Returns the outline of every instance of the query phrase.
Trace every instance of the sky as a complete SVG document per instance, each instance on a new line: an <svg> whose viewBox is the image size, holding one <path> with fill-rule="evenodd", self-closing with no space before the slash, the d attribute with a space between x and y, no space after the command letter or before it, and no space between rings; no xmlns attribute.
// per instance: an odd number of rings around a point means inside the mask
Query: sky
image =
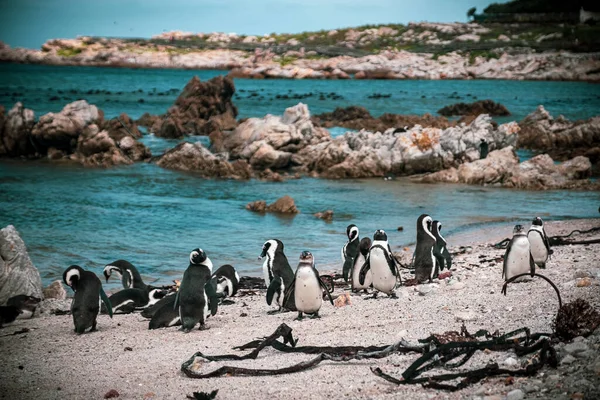
<svg viewBox="0 0 600 400"><path fill-rule="evenodd" d="M493 1L485 0L195 0L0 0L0 40L14 47L39 48L46 40L56 38L73 38L79 36L134 37L146 38L164 31L178 30L194 32L234 32L240 34L262 35L274 32L281 33L291 33L383 23L403 23L424 21L437 22L466 22L466 11L474 5L480 12Z"/></svg>

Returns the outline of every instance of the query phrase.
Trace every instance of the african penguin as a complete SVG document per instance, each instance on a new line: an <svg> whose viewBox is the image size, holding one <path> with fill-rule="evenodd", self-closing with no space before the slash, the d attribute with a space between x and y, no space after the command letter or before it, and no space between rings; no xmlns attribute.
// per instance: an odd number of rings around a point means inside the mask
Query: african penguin
<svg viewBox="0 0 600 400"><path fill-rule="evenodd" d="M439 271L446 269L450 270L452 263L452 257L450 253L447 249L447 242L441 234L442 225L440 221L436 220L432 222L432 232L436 240L436 242L433 248L433 253L435 257L436 261L436 270L435 275L438 275Z"/></svg>
<svg viewBox="0 0 600 400"><path fill-rule="evenodd" d="M121 290L111 295L109 299L113 308L113 313L125 314L134 312L135 310L145 308L151 306L160 300L166 294L165 290L148 286L144 289L139 289L133 288ZM106 308L102 307L102 313L106 313Z"/></svg>
<svg viewBox="0 0 600 400"><path fill-rule="evenodd" d="M434 255L434 247L436 244L436 239L431 230L433 220L428 214L422 214L417 221L417 239L415 251L413 257L413 266L415 270L415 278L418 282L431 281L435 277L436 267L436 259Z"/></svg>
<svg viewBox="0 0 600 400"><path fill-rule="evenodd" d="M152 308L152 314L150 317L149 328L150 330L165 327L169 327L179 325L181 325L181 319L179 314L179 310L174 308L175 298L176 300L176 293L165 297L155 304ZM143 311L142 316L146 316Z"/></svg>
<svg viewBox="0 0 600 400"><path fill-rule="evenodd" d="M347 282L352 269L354 265L356 259L359 254L359 245L360 241L359 236L359 230L357 226L353 224L347 226L346 233L348 238L348 242L344 245L341 252L343 264L343 276L345 281Z"/></svg>
<svg viewBox="0 0 600 400"><path fill-rule="evenodd" d="M100 279L92 272L84 270L79 266L72 265L63 272L63 281L74 290L75 294L71 305L71 309L76 333L81 334L91 327L90 331L95 331L97 322L96 320L100 309L100 298L104 303L112 319L112 308L110 302L103 289Z"/></svg>
<svg viewBox="0 0 600 400"><path fill-rule="evenodd" d="M384 230L377 230L374 235L373 240L364 264L361 268L359 275L359 283L364 286L366 279L366 275L370 269L372 275L373 287L376 290L373 297L377 297L377 290L387 294L391 297L396 297L395 290L399 276L396 262L388 242L387 235Z"/></svg>
<svg viewBox="0 0 600 400"><path fill-rule="evenodd" d="M259 259L266 258L263 264L263 275L267 289L267 304L271 305L273 299L279 307L278 311L285 309L292 311L296 311L293 296L288 296L284 303L285 293L294 279L294 273L284 253L284 245L279 239L271 239L264 243Z"/></svg>
<svg viewBox="0 0 600 400"><path fill-rule="evenodd" d="M104 276L107 282L113 272L120 276L122 281L122 284L125 289L133 288L142 289L146 289L146 285L143 281L140 274L135 266L129 262L125 260L117 260L107 265L106 265L103 271Z"/></svg>
<svg viewBox="0 0 600 400"><path fill-rule="evenodd" d="M220 267L212 274L212 278L217 280L217 295L221 298L231 297L236 294L239 286L240 277L235 269L232 265L227 264Z"/></svg>
<svg viewBox="0 0 600 400"><path fill-rule="evenodd" d="M216 314L218 301L217 297L216 290L211 279L213 264L202 249L198 248L191 252L189 257L190 263L183 276L180 287L177 293L174 305L174 309L179 309L179 313L182 325L182 331L187 332L194 328L197 323L200 323L200 331L205 329L205 320L209 315L209 309L212 316Z"/></svg>
<svg viewBox="0 0 600 400"><path fill-rule="evenodd" d="M362 290L366 292L368 288L372 285L373 278L372 277L372 273L369 269L365 276L364 284L361 284L359 279L360 269L364 264L369 253L370 248L372 243L370 238L366 237L366 238L361 239L359 247L359 252L355 260L352 270L351 281L352 291L356 292Z"/></svg>
<svg viewBox="0 0 600 400"><path fill-rule="evenodd" d="M530 245L530 250L536 265L541 268L545 268L549 255L552 254L549 243L548 238L544 229L543 222L540 217L535 217L527 234Z"/></svg>
<svg viewBox="0 0 600 400"><path fill-rule="evenodd" d="M525 273L530 273L533 275L535 272L535 263L531 254L529 241L525 232L525 228L521 225L516 225L513 230L513 237L508 244L504 257L503 268L503 276L507 281L514 276Z"/></svg>
<svg viewBox="0 0 600 400"><path fill-rule="evenodd" d="M33 318L36 309L41 300L41 299L33 296L23 295L17 295L9 298L7 302L7 306L15 306L20 312L18 318Z"/></svg>
<svg viewBox="0 0 600 400"><path fill-rule="evenodd" d="M294 297L294 301L298 314L297 320L303 320L303 313L312 314L314 318L319 318L319 311L322 305L323 289L326 291L332 306L333 302L328 288L320 278L319 274L314 265L314 257L309 251L303 251L300 257L300 261L295 274L293 281L285 295L287 297Z"/></svg>

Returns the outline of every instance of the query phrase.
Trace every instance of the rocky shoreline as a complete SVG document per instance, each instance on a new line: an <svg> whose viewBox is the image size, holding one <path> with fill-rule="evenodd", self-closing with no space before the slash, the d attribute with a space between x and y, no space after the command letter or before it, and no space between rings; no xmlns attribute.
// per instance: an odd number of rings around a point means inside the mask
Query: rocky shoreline
<svg viewBox="0 0 600 400"><path fill-rule="evenodd" d="M136 122L124 114L109 120L105 119L102 111L82 99L66 105L61 112L42 115L37 122L34 113L18 102L6 114L0 106L0 156L45 159L55 162L75 162L88 167L108 167L139 162L155 162L159 167L191 172L205 178L244 179L254 178L279 181L304 175L331 179L389 177L430 173L423 177L414 177L416 182L458 182L526 189L599 189L599 184L588 179L598 170L600 159L600 117L595 117L585 121L569 121L561 116L555 119L541 106L522 121L498 125L488 113L510 113L505 107L488 100L446 107L449 113L468 113L455 121L430 115L410 116L386 114L374 119L365 108L353 107L311 117L308 107L303 102L287 109L282 116L271 115L237 121L237 109L232 100L236 88L231 78L219 76L204 82L195 77L190 80L172 106L162 115L144 115ZM190 135L205 135L211 140L208 148L200 143L183 142L161 155L155 155L139 140L144 135L137 126L146 126L150 133L160 137L184 139ZM520 164L512 148L536 149L541 155ZM333 138L325 127L343 126L361 130ZM557 168L550 156L541 154L550 154L565 162ZM481 161L482 142L491 154Z"/></svg>
<svg viewBox="0 0 600 400"><path fill-rule="evenodd" d="M55 39L47 41L40 50L16 48L0 43L0 62L58 65L145 68L207 69L230 70L229 76L236 78L269 79L489 79L600 81L600 49L597 42L585 43L586 37L564 38L565 25L520 26L513 24L484 26L476 23L462 24L412 23L406 26L398 25L353 28L295 35L273 34L260 37L218 33L199 33L167 32L150 39L128 39L79 37L75 39ZM580 52L574 52L580 45L585 45Z"/></svg>

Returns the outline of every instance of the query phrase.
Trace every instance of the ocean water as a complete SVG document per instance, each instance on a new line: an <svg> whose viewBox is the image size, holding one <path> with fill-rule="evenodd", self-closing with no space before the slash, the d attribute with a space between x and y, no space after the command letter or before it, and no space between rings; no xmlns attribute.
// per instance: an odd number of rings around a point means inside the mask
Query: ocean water
<svg viewBox="0 0 600 400"><path fill-rule="evenodd" d="M181 277L188 264L188 253L196 247L203 248L216 266L232 263L242 275L261 275L262 261L257 261L263 242L274 237L282 240L291 265L295 266L302 250L311 250L319 268L341 267L340 250L346 240L345 229L350 222L358 225L362 236L371 236L376 229L387 230L391 247L396 250L415 242L417 216L425 212L443 222L443 233L452 245L452 236L495 225L501 226L509 237L516 222L527 225L535 215L549 220L598 217L599 192L552 191L536 192L461 185L417 185L404 178L388 181L377 179L335 181L306 178L279 183L253 181L205 180L192 174L166 170L147 163L102 170L44 161L0 160L0 226L15 225L28 247L33 262L40 270L44 284L60 278L65 268L76 263L100 274L104 265L121 257L137 266L148 282L164 284ZM344 98L320 100L314 95L301 100L314 112L331 111L334 107L358 104L365 106L376 116L384 112L418 113L431 112L454 101L446 98L454 92L493 99L506 105L519 120L541 102L553 113L573 118L588 118L599 111L599 86L578 82L420 81L339 81L235 80L241 96L235 100L242 117L281 113L299 100L275 99L276 94L334 93ZM22 100L39 115L49 111L58 111L68 102L82 97L101 107L109 118L124 111L135 118L144 112L163 113L178 95L176 91L161 96L148 94L179 90L194 73L204 80L222 71L134 70L33 66L0 64L0 104L10 106L14 100ZM292 195L301 213L295 216L260 215L244 210L248 202L261 199L271 202L284 195ZM147 135L143 140L156 155L178 143ZM334 220L328 224L312 215L327 209L334 210ZM376 92L393 94L392 98L377 100L367 97ZM88 90L110 91L87 95ZM119 287L114 279L107 287ZM60 100L48 100L53 96L60 96Z"/></svg>

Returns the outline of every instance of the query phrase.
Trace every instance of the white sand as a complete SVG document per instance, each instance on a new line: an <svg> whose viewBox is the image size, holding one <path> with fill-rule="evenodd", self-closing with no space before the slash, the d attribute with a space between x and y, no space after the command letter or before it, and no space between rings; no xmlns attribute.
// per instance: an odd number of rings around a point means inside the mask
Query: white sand
<svg viewBox="0 0 600 400"><path fill-rule="evenodd" d="M181 363L198 350L210 355L238 353L230 348L270 334L283 322L292 327L294 337L300 339L299 345L374 345L391 344L403 337L412 342L431 334L460 329L461 325L455 315L468 312L474 319L465 323L471 333L479 329L507 331L526 326L534 332L550 332L552 320L558 308L555 294L551 287L541 279L510 285L507 297L500 294L503 250L494 250L486 244L473 244L473 252L455 257L453 270L465 287L456 291L444 281L437 283L438 288L423 297L412 287L399 288L397 301L381 296L376 300L364 300L359 296L352 296L352 305L337 309L325 302L318 320L293 321L297 313L269 314L264 295L234 298L235 304L220 307L217 315L207 320L208 330L183 334L177 327L148 331L148 321L138 315L99 316L97 333L74 335L71 315L51 316L18 321L0 330L0 399L102 399L109 390L116 389L122 398L181 399L195 391L219 390L218 399L378 398L445 399L472 398L474 392L501 395L527 384L527 378L518 378L513 385L506 386L501 378L494 378L455 393L424 389L418 385L396 386L372 374L369 367L378 366L397 378L418 354L396 355L383 359L342 363L324 362L310 371L274 377L231 377L196 380L188 378L180 372ZM575 270L598 273L600 244L556 247L554 255L543 274L559 285L565 303L581 296L600 311L600 291L597 277L591 287L575 287ZM279 368L314 358L310 355L280 353L270 348L263 351L257 360L217 362L206 362L201 372L209 372L223 365L242 366L252 368ZM549 235L565 234L573 229L586 229L600 225L600 219L548 223L546 229ZM482 367L489 361L503 362L510 353L477 354L465 367ZM494 232L497 239L510 236L513 228L507 224ZM26 334L6 336L25 327L33 329ZM480 256L498 261L480 263ZM531 396L545 397L542 392Z"/></svg>

